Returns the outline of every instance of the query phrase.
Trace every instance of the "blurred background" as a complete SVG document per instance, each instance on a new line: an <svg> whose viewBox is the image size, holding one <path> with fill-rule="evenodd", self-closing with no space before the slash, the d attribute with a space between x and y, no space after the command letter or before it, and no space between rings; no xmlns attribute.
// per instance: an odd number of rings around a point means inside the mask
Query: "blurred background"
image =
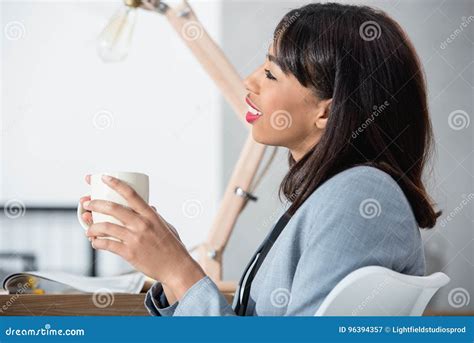
<svg viewBox="0 0 474 343"><path fill-rule="evenodd" d="M140 9L129 56L121 63L104 63L96 53L97 37L112 15L122 4L120 0L100 1L1 1L1 102L0 277L12 272L35 269L65 271L85 275L113 275L130 271L131 267L121 259L104 251L93 256L89 243L76 219L76 206L79 197L87 193L87 186L83 180L85 174L110 170L140 171L151 176L150 202L176 228L187 247L203 242L209 229L248 132L225 101L217 88L164 17ZM473 98L474 6L471 0L383 0L377 1L342 1L381 8L401 24L415 45L425 69L429 93L429 101L436 142L436 153L425 179L431 194L443 213L435 229L422 232L427 263L427 275L442 270L452 281L437 293L427 309L436 314L465 314L474 312L474 249L473 124ZM210 35L220 45L243 79L263 62L276 25L285 13L311 1L204 1L190 0L190 4ZM279 184L287 170L287 149L281 148L255 194L260 200L248 204L238 221L224 254L224 280L238 280L253 253L270 229L282 207L277 194Z"/></svg>

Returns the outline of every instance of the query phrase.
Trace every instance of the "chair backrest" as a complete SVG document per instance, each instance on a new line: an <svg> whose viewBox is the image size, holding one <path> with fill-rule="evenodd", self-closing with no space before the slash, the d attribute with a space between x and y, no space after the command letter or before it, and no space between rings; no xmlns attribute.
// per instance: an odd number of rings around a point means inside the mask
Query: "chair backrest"
<svg viewBox="0 0 474 343"><path fill-rule="evenodd" d="M314 316L421 316L430 300L437 290L447 284L451 280L446 274L438 272L428 276L415 276L402 274L384 267L376 266L367 266L354 271L341 280L327 296Z"/></svg>

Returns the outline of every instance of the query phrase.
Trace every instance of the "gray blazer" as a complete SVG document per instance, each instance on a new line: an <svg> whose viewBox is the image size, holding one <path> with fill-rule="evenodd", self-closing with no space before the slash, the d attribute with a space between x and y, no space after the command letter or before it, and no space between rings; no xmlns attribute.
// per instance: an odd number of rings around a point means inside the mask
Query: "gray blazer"
<svg viewBox="0 0 474 343"><path fill-rule="evenodd" d="M253 280L246 315L251 316L313 316L325 298L338 282L351 272L364 266L375 265L386 267L405 274L422 276L425 272L425 261L420 231L409 203L399 186L388 174L372 167L360 166L345 170L326 181L312 194L295 213L272 247ZM163 306L165 298L160 282L156 282L146 295L145 305L151 315L172 316L215 316L236 315L234 311L239 295L237 289L232 306L228 303L213 281L206 275L191 287L180 300L169 306Z"/></svg>

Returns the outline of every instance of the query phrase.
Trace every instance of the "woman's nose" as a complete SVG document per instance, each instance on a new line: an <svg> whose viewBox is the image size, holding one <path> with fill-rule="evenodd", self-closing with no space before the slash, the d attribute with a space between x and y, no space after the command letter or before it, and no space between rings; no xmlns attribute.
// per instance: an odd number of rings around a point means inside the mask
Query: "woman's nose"
<svg viewBox="0 0 474 343"><path fill-rule="evenodd" d="M260 79L258 75L262 67L259 67L252 73L245 78L244 81L245 88L252 93L257 94L259 94L260 90Z"/></svg>

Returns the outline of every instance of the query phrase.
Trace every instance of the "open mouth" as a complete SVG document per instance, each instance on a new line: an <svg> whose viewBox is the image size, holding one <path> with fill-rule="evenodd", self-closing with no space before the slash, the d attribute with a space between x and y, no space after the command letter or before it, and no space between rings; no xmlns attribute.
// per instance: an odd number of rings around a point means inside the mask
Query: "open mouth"
<svg viewBox="0 0 474 343"><path fill-rule="evenodd" d="M247 96L245 100L248 105L248 110L246 116L246 118L247 122L252 123L258 119L262 114L262 112L257 108L255 104L252 103L248 96Z"/></svg>

